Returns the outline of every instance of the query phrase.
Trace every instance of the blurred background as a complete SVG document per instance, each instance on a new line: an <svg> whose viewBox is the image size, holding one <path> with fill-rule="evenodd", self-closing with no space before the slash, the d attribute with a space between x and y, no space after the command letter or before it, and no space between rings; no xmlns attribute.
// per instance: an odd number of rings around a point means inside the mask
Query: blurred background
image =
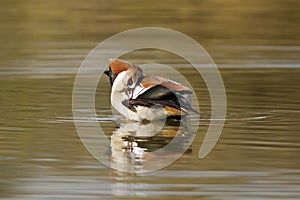
<svg viewBox="0 0 300 200"><path fill-rule="evenodd" d="M167 199L188 197L194 199L300 199L300 134L300 103L300 2L296 0L260 0L238 1L234 0L144 1L131 0L127 1L74 1L1 0L0 5L0 158L0 198L7 199L146 199ZM163 53L144 52L129 57L138 62L152 60L160 63L174 65L179 72L188 77L198 96L200 109L203 113L199 129L199 133L187 153L170 166L158 172L146 174L133 174L123 173L106 167L93 158L83 146L76 132L72 119L72 89L77 70L86 56L98 43L115 34L129 29L146 26L153 26L173 29L188 35L200 43L212 57L219 68L226 88L228 105L226 122L220 140L212 152L203 160L198 159L198 153L210 120L210 101L205 84L194 75L193 70L185 66L174 56ZM118 126L111 113L109 98L110 88L106 79L101 80L98 95L104 98L97 106L100 122L109 137ZM148 145L158 146L159 141L150 139Z"/></svg>

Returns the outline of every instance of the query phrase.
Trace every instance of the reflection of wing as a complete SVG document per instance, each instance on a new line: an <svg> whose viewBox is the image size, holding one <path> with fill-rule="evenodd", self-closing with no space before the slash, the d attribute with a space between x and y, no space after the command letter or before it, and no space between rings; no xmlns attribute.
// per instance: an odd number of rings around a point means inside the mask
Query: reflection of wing
<svg viewBox="0 0 300 200"><path fill-rule="evenodd" d="M145 76L139 85L135 89L133 93L133 98L129 101L132 106L138 105L150 107L157 104L162 106L166 108L168 113L172 115L181 115L182 110L185 114L189 110L193 110L191 107L188 95L192 93L189 88L178 83L161 77Z"/></svg>

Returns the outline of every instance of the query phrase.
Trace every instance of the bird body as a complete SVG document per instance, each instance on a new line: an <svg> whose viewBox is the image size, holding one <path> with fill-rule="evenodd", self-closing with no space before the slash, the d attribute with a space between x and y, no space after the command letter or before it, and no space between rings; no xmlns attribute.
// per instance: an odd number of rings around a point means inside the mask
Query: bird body
<svg viewBox="0 0 300 200"><path fill-rule="evenodd" d="M189 110L195 111L190 104L190 95L192 92L189 88L171 80L162 77L154 76L148 76L144 75L142 69L126 61L119 59L109 59L109 70L104 73L109 76L112 87L111 96L111 103L114 108L124 116L129 119L135 121L151 121L165 119L169 117L179 118L187 114Z"/></svg>

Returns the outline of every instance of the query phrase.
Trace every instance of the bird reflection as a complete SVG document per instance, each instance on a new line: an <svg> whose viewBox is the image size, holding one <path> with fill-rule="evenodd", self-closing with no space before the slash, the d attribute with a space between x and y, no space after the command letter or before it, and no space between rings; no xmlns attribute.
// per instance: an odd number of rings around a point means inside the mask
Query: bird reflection
<svg viewBox="0 0 300 200"><path fill-rule="evenodd" d="M162 159L167 160L173 157L177 159L181 154L191 152L190 145L194 137L194 134L190 133L188 123L174 124L170 123L166 123L163 121L156 121L147 123L135 122L128 122L121 124L119 128L115 130L111 136L111 141L110 145L111 149L111 167L120 171L127 172L145 172L155 165L159 166Z"/></svg>

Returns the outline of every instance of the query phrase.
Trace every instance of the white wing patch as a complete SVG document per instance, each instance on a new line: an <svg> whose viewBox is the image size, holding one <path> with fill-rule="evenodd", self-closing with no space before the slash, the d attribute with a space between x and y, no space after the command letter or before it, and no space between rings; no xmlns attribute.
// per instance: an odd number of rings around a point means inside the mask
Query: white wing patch
<svg viewBox="0 0 300 200"><path fill-rule="evenodd" d="M136 86L133 92L132 99L136 99L138 96L142 94L150 88L146 88L140 85L140 84Z"/></svg>

